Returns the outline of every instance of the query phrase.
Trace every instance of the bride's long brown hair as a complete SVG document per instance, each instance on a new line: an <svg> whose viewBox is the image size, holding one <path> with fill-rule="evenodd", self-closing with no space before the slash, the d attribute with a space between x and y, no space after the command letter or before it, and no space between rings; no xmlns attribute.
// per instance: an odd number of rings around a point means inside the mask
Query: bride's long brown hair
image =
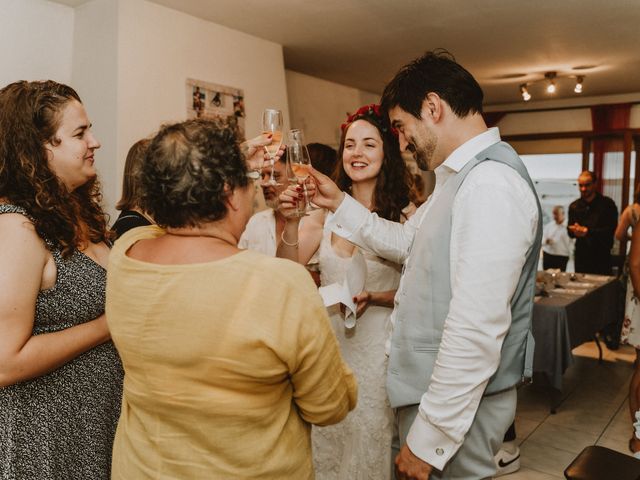
<svg viewBox="0 0 640 480"><path fill-rule="evenodd" d="M110 237L107 227L107 218L101 206L101 196L99 182L95 178L70 193L50 168L45 143L56 145L61 141L54 136L60 125L61 113L69 101L81 101L77 93L69 86L52 81L41 81L35 82L19 81L0 89L0 195L5 201L24 208L32 219L38 234L47 239L67 257L85 241L93 242L108 241Z"/></svg>

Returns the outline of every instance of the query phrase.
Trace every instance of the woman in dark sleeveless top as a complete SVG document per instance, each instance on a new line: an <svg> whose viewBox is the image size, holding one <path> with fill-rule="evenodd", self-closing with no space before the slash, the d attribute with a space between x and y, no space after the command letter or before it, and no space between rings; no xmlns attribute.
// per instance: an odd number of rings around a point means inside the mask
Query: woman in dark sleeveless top
<svg viewBox="0 0 640 480"><path fill-rule="evenodd" d="M110 475L111 449L120 408L123 372L119 358L111 342L104 315L104 300L109 237L94 166L94 151L101 146L91 132L91 124L76 92L68 86L47 82L15 82L0 91L0 479L108 479Z"/></svg>
<svg viewBox="0 0 640 480"><path fill-rule="evenodd" d="M140 207L140 176L145 156L150 140L148 139L142 139L133 144L127 155L124 169L122 193L121 198L115 206L121 213L112 227L117 239L129 230L137 227L150 225L153 223L150 216Z"/></svg>

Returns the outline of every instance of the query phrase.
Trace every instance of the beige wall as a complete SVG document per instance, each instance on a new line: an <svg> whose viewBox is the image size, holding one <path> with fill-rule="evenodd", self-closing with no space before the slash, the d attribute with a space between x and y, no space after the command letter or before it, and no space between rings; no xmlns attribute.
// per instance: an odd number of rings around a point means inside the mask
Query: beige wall
<svg viewBox="0 0 640 480"><path fill-rule="evenodd" d="M292 128L300 128L304 130L306 139L309 143L314 142L324 143L337 148L340 136L340 125L346 120L347 112L352 113L362 105L379 102L379 95L314 77L293 71L287 69L286 78Z"/></svg>
<svg viewBox="0 0 640 480"><path fill-rule="evenodd" d="M41 0L0 0L0 88L16 80L38 80L51 79L65 84L71 82L72 62L72 50L74 23L74 10L69 7Z"/></svg>
<svg viewBox="0 0 640 480"><path fill-rule="evenodd" d="M115 160L118 155L118 121L117 117L118 101L117 79L118 63L117 49L113 47L117 44L118 2L111 0L95 0L76 8L73 50L74 61L71 84L77 89L84 103L93 126L94 133L102 145L96 156L96 164L102 185L103 197L103 204L113 220L115 213L114 206L119 197L118 186L120 182Z"/></svg>
<svg viewBox="0 0 640 480"><path fill-rule="evenodd" d="M571 109L519 112L507 113L497 124L502 136L512 135L582 131L592 131L591 109L587 107ZM581 139L555 139L553 140L543 140L511 142L515 149L522 154L575 153L581 153L582 149ZM640 105L633 105L630 114L630 128L640 128Z"/></svg>
<svg viewBox="0 0 640 480"><path fill-rule="evenodd" d="M507 114L498 124L502 135L511 135L537 133L545 133L578 131L591 130L592 126L590 109L586 108L579 109L533 112L511 113Z"/></svg>
<svg viewBox="0 0 640 480"><path fill-rule="evenodd" d="M96 135L103 145L95 157L103 186L105 208L112 216L116 213L113 207L120 195L123 166L128 148L138 139L152 134L163 123L186 119L185 79L192 78L244 89L245 99L247 136L259 134L261 111L268 107L280 108L285 114L285 129L289 127L289 111L282 46L142 0L92 0L75 9L43 0L0 0L0 86L22 78L31 80L49 78L72 85L77 89L86 106Z"/></svg>
<svg viewBox="0 0 640 480"><path fill-rule="evenodd" d="M288 106L282 46L142 0L120 0L118 19L118 130L117 175L121 176L127 151L134 142L153 133L162 123L186 120L185 91L185 79L191 78L243 89L245 96L246 117L245 122L247 137L256 136L260 131L261 112L268 107L282 109L285 119L285 128L289 128Z"/></svg>

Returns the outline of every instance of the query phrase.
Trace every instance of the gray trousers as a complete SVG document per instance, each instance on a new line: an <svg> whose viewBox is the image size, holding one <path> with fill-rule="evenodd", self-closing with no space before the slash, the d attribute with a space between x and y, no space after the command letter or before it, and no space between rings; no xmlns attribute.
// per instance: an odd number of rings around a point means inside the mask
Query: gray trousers
<svg viewBox="0 0 640 480"><path fill-rule="evenodd" d="M447 464L443 471L433 470L430 479L455 480L474 480L490 478L495 474L496 470L493 458L500 448L505 433L514 420L517 400L516 387L503 392L482 398L473 422L460 448ZM406 443L406 438L410 428L418 412L418 404L394 409L395 422L391 450L392 460L391 464L392 472L392 478L395 479L395 459L402 445Z"/></svg>

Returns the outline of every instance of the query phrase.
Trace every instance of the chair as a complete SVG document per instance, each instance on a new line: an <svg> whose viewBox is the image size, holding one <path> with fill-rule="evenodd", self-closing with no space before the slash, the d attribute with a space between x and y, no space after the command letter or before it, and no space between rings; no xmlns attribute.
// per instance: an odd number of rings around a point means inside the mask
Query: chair
<svg viewBox="0 0 640 480"><path fill-rule="evenodd" d="M588 446L580 453L564 471L565 479L572 480L640 480L640 460L628 455L600 446Z"/></svg>

